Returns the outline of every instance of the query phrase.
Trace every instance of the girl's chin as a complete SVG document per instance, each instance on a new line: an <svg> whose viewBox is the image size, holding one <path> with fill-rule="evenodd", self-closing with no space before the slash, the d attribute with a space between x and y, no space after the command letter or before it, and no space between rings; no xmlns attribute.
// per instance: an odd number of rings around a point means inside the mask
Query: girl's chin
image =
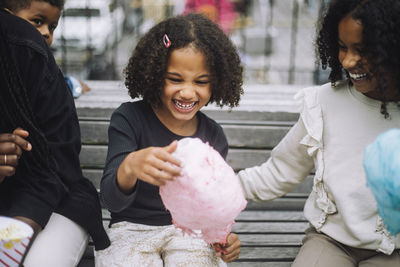
<svg viewBox="0 0 400 267"><path fill-rule="evenodd" d="M194 118L196 113L175 113L175 116L174 116L177 120L184 121L190 121Z"/></svg>
<svg viewBox="0 0 400 267"><path fill-rule="evenodd" d="M354 86L361 86L365 85L364 86L370 83L370 80L366 78L355 80L357 79L352 79L351 77L351 82L352 82Z"/></svg>
<svg viewBox="0 0 400 267"><path fill-rule="evenodd" d="M354 86L355 89L359 92L370 98L378 100L380 100L380 93L371 87L358 86Z"/></svg>
<svg viewBox="0 0 400 267"><path fill-rule="evenodd" d="M178 109L175 109L173 113L174 117L178 120L185 121L190 121L195 115L197 111L198 110L193 109L189 111L188 110L184 110L182 111Z"/></svg>
<svg viewBox="0 0 400 267"><path fill-rule="evenodd" d="M351 79L353 85L356 90L362 93L366 93L374 90L375 86L374 85L371 81L371 80L366 79L364 80L357 80Z"/></svg>

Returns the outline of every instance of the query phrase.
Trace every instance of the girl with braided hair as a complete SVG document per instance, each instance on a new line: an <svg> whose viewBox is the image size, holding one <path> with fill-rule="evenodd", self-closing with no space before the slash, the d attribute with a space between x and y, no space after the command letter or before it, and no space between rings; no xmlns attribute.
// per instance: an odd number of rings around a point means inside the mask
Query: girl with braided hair
<svg viewBox="0 0 400 267"><path fill-rule="evenodd" d="M30 24L24 20L1 10L0 15L0 187L0 215L16 218L27 223L34 229L35 237L31 242L31 246L25 258L24 266L76 266L85 249L90 234L93 239L96 249L105 249L110 243L102 225L101 210L96 189L82 174L79 161L80 144L80 131L73 99L67 88L63 75L57 66L45 41L37 30Z"/></svg>
<svg viewBox="0 0 400 267"><path fill-rule="evenodd" d="M367 184L363 164L364 149L381 133L400 126L400 38L400 0L332 0L326 12L322 18L316 43L322 66L331 68L330 77L331 83L301 90L296 97L302 104L299 120L277 146L273 149L270 159L262 165L243 170L237 174L244 188L247 200L268 200L284 195L305 179L315 167L313 187L304 207L304 214L311 226L306 232L302 247L292 266L297 267L319 266L323 267L400 266L400 235L390 234L378 213L376 200Z"/></svg>

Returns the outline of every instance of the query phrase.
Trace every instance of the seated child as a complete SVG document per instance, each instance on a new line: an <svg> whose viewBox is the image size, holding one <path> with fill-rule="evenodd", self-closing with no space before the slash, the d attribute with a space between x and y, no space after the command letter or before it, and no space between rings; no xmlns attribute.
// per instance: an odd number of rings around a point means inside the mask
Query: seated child
<svg viewBox="0 0 400 267"><path fill-rule="evenodd" d="M53 34L58 25L59 20L64 4L65 0L4 0L0 2L0 7L15 15L20 17L26 20L34 26L41 34L45 39L47 44L51 46L53 39ZM74 98L78 98L81 94L91 90L87 84L71 76L66 76L65 78L68 86Z"/></svg>
<svg viewBox="0 0 400 267"><path fill-rule="evenodd" d="M330 67L330 83L303 89L297 94L297 99L301 101L302 107L298 121L276 147L272 150L270 158L263 164L240 171L238 175L247 199L252 200L270 200L288 193L308 176L311 170L315 168L313 187L304 207L304 214L310 225L298 254L292 267L348 267L375 266L396 267L400 266L400 236L389 233L378 213L375 197L366 185L366 176L362 165L365 148L379 134L400 125L400 54L399 50L400 36L400 0L331 0L328 8L319 21L320 28L316 43L323 68Z"/></svg>
<svg viewBox="0 0 400 267"><path fill-rule="evenodd" d="M125 70L126 79L125 83L132 98L142 97L139 101L124 103L112 114L109 130L109 145L105 168L101 183L101 196L105 205L111 212L111 220L108 232L112 245L107 249L96 253L96 266L225 266L224 262L231 262L238 258L241 244L236 234L230 233L224 246L214 245L216 252L202 240L185 235L172 225L171 215L164 206L159 193L159 186L179 175L181 170L179 160L170 154L177 148L177 140L187 137L196 137L209 144L225 158L227 154L228 146L226 138L220 125L199 110L212 101L221 106L228 105L232 107L238 104L242 90L242 69L237 52L230 40L215 23L199 14L191 14L167 19L154 26L139 42L133 53Z"/></svg>
<svg viewBox="0 0 400 267"><path fill-rule="evenodd" d="M31 245L24 262L24 267L65 267L76 266L85 250L90 234L96 249L104 249L110 244L102 224L100 203L96 189L82 174L79 161L79 154L81 147L79 124L72 96L66 89L65 80L54 60L48 46L39 33L26 21L0 9L0 115L0 215L15 218L29 224L35 232L35 237L30 241Z"/></svg>

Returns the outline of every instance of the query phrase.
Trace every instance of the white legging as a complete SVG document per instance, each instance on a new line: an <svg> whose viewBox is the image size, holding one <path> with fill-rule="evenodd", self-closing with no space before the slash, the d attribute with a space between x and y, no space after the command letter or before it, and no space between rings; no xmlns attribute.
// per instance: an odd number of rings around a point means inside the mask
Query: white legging
<svg viewBox="0 0 400 267"><path fill-rule="evenodd" d="M45 228L38 234L27 255L24 262L24 267L70 267L77 266L86 248L88 241L88 234L82 227L69 219L57 213L53 213L51 216L49 221Z"/></svg>

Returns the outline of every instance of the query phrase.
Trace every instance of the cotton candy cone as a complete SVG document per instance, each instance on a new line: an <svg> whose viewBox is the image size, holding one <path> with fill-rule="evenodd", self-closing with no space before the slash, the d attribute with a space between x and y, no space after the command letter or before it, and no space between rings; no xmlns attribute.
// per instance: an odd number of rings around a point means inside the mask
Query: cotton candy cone
<svg viewBox="0 0 400 267"><path fill-rule="evenodd" d="M178 141L178 146L173 155L181 160L183 167L182 174L173 181L168 182L164 185L160 187L160 195L165 206L170 212L175 226L182 229L184 233L197 234L201 231L200 237L207 243L225 243L227 236L230 232L235 219L242 210L246 207L247 201L246 201L240 184L233 170L220 155L219 153L210 146L197 138L185 138Z"/></svg>

